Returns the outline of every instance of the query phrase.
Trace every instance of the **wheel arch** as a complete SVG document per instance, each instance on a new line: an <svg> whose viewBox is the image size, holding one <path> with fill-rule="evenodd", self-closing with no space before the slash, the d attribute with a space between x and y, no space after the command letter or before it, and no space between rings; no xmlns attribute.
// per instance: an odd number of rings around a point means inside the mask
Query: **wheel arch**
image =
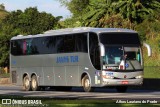
<svg viewBox="0 0 160 107"><path fill-rule="evenodd" d="M22 77L22 81L24 78L24 77L28 75L29 79L30 82L31 80L31 79L28 73L26 72L25 72Z"/></svg>
<svg viewBox="0 0 160 107"><path fill-rule="evenodd" d="M31 77L35 75L36 76L38 85L39 85L39 75L38 77L37 73L34 72L32 73L30 78L33 78Z"/></svg>
<svg viewBox="0 0 160 107"><path fill-rule="evenodd" d="M36 73L34 71L31 75L31 79L34 74L37 78L38 77Z"/></svg>
<svg viewBox="0 0 160 107"><path fill-rule="evenodd" d="M87 75L89 77L90 83L91 85L92 83L92 81L90 76L88 72L83 72L81 76L81 86L82 84L82 80L85 75Z"/></svg>

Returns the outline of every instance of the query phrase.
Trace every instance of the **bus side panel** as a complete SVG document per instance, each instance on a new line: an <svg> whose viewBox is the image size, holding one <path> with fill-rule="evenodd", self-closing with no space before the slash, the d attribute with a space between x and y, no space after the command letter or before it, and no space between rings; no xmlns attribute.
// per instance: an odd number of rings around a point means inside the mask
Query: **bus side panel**
<svg viewBox="0 0 160 107"><path fill-rule="evenodd" d="M69 86L77 86L78 84L78 83L79 71L78 73L79 67L77 66L66 66L66 85Z"/></svg>
<svg viewBox="0 0 160 107"><path fill-rule="evenodd" d="M65 79L66 81L65 76L65 67L64 66L60 66L58 67L54 67L55 77L55 85L58 86L66 86L66 82Z"/></svg>
<svg viewBox="0 0 160 107"><path fill-rule="evenodd" d="M23 85L23 77L22 79L23 73L22 75L23 68L17 68L17 85Z"/></svg>
<svg viewBox="0 0 160 107"><path fill-rule="evenodd" d="M43 68L43 72L44 84L42 84L40 85L53 86L55 81L54 80L54 72L53 67L43 67L42 70Z"/></svg>
<svg viewBox="0 0 160 107"><path fill-rule="evenodd" d="M47 55L43 54L45 55L41 55L42 60L41 64L42 62L42 69L44 81L44 83L40 85L47 86L53 86L55 83L54 78L55 80L54 76L55 74L54 73L54 69L55 61L57 60L54 60L55 56L55 54L45 54Z"/></svg>

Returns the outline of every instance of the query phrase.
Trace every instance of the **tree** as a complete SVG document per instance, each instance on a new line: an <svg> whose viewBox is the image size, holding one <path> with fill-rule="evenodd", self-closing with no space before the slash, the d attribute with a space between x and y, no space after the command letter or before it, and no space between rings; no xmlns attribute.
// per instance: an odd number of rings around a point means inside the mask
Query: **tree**
<svg viewBox="0 0 160 107"><path fill-rule="evenodd" d="M129 27L130 28L134 29L135 25L141 23L148 18L151 18L151 16L153 17L157 12L158 11L159 13L160 6L160 2L157 0L83 0L83 2L81 2L78 0L70 0L64 1L66 0L59 0L71 11L72 15L72 19L76 19L74 23L79 22L81 22L81 25L85 26L98 27L103 27L106 22L106 20L110 19L110 17L115 16L118 14L121 14L125 20L126 21L128 21L124 23L128 23L130 24Z"/></svg>
<svg viewBox="0 0 160 107"><path fill-rule="evenodd" d="M144 20L150 16L152 15L153 16L157 10L158 11L160 8L160 2L157 0L119 0L116 4L116 9L117 13L121 13L122 14L124 18L128 19L129 23L130 21L130 26L132 23L136 23L137 24L143 22L143 20Z"/></svg>
<svg viewBox="0 0 160 107"><path fill-rule="evenodd" d="M9 64L9 52L10 42L10 38L14 36L19 34L19 29L15 29L14 27L9 25L5 25L1 23L1 26L0 31L1 29L0 36L0 66L2 67L6 67L7 66L8 68Z"/></svg>
<svg viewBox="0 0 160 107"><path fill-rule="evenodd" d="M70 11L72 14L72 19L71 19L73 22L70 21L70 18L69 18L64 22L67 24L66 27L71 26L75 27L79 26L77 27L82 26L83 26L83 21L84 13L85 15L88 11L88 7L90 0L59 0L62 4L62 5L66 6L69 11L70 9ZM68 25L68 23L71 23L71 25Z"/></svg>
<svg viewBox="0 0 160 107"><path fill-rule="evenodd" d="M160 35L160 21L152 21L144 20L142 23L138 24L135 28L139 33L141 40L144 40L142 41L147 40L152 40L152 41L156 39L157 38L158 38L159 33Z"/></svg>
<svg viewBox="0 0 160 107"><path fill-rule="evenodd" d="M73 15L74 16L78 16L79 17L82 13L87 12L85 10L89 4L90 0L59 0L62 4L63 5L67 7Z"/></svg>
<svg viewBox="0 0 160 107"><path fill-rule="evenodd" d="M5 10L5 8L4 4L0 4L0 20L4 19L9 13Z"/></svg>
<svg viewBox="0 0 160 107"><path fill-rule="evenodd" d="M121 14L113 14L108 17L103 18L99 20L99 23L102 25L99 27L108 28L129 28L130 26L129 22L125 19L123 18Z"/></svg>
<svg viewBox="0 0 160 107"><path fill-rule="evenodd" d="M94 0L96 1L91 1L88 7L89 8L89 12L85 14L85 17L83 18L85 21L85 26L98 27L102 27L103 21L104 21L116 12L114 11L115 1L117 0Z"/></svg>
<svg viewBox="0 0 160 107"><path fill-rule="evenodd" d="M21 10L14 11L10 13L4 18L0 24L0 66L2 67L9 66L9 53L10 41L11 37L21 34L24 35L32 35L42 33L45 31L52 29L53 29L56 27L58 27L58 22L60 19L60 17L55 18L55 17L50 14L43 12L39 12L36 7L32 8L31 7L24 10L26 11L22 12Z"/></svg>
<svg viewBox="0 0 160 107"><path fill-rule="evenodd" d="M5 8L4 4L0 4L0 10L5 10Z"/></svg>

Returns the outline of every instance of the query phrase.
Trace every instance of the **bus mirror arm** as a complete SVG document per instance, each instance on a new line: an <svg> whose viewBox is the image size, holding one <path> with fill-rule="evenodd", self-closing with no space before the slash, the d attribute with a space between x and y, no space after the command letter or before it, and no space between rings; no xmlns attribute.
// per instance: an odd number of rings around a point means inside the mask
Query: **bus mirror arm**
<svg viewBox="0 0 160 107"><path fill-rule="evenodd" d="M103 44L101 43L99 44L100 48L101 56L105 56L105 48Z"/></svg>
<svg viewBox="0 0 160 107"><path fill-rule="evenodd" d="M152 51L150 45L146 43L143 43L143 47L144 46L147 48L148 52L148 56L150 57L152 53Z"/></svg>

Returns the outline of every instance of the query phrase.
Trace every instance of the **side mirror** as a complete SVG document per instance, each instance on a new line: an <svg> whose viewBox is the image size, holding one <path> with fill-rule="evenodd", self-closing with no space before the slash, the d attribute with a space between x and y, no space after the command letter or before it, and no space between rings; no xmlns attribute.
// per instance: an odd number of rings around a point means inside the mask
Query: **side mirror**
<svg viewBox="0 0 160 107"><path fill-rule="evenodd" d="M143 47L144 46L147 48L148 52L148 56L151 56L152 52L150 45L146 43L143 43Z"/></svg>
<svg viewBox="0 0 160 107"><path fill-rule="evenodd" d="M101 43L99 44L100 48L101 56L105 56L105 48L103 44Z"/></svg>

